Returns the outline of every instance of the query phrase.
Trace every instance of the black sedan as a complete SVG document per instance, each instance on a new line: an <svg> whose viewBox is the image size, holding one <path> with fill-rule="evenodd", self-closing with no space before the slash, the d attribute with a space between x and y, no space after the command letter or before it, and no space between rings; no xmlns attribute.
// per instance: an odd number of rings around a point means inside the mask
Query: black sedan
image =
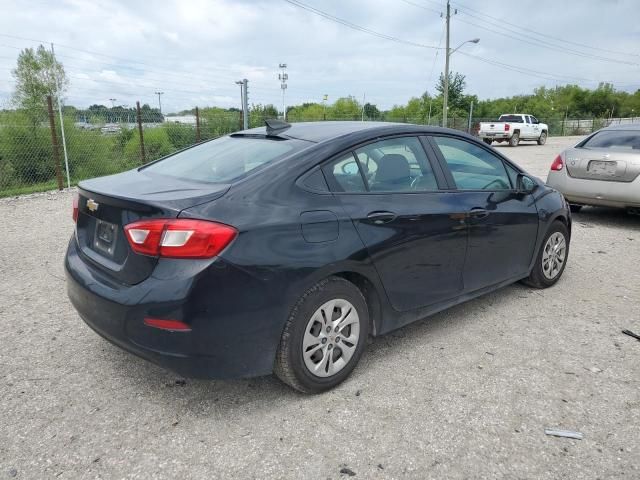
<svg viewBox="0 0 640 480"><path fill-rule="evenodd" d="M300 392L319 392L337 385L349 375L362 355L368 335L381 335L416 320L519 280L540 289L556 284L567 264L571 227L570 211L562 195L526 173L499 153L466 134L452 130L404 124L333 122L288 124L269 120L266 127L247 130L200 144L132 171L82 182L74 206L75 231L65 255L69 297L83 319L97 333L126 350L186 376L205 378L247 377L273 373Z"/></svg>

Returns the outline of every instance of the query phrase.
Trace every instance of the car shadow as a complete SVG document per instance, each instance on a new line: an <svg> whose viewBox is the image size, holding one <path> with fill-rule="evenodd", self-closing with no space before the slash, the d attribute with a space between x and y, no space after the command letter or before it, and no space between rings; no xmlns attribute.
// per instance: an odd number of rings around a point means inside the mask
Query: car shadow
<svg viewBox="0 0 640 480"><path fill-rule="evenodd" d="M239 409L258 409L262 412L282 408L283 404L312 401L316 397L299 393L284 384L273 375L249 379L229 380L207 380L185 379L142 359L125 352L101 339L95 340L105 342L109 359L103 359L101 373L105 374L105 368L112 371L108 374L113 378L117 378L122 388L130 391L161 407L169 416L179 410L190 415L209 415L213 412L223 415ZM352 395L370 381L370 369L375 369L377 365L389 365L389 357L400 355L420 355L423 349L433 343L441 332L449 328L460 329L470 322L477 321L477 312L493 306L513 300L514 295L522 294L530 289L519 284L514 284L471 301L461 304L378 337L370 338L360 363L349 379L335 389L321 394L338 398Z"/></svg>
<svg viewBox="0 0 640 480"><path fill-rule="evenodd" d="M599 207L591 207L585 206L577 213L572 213L572 220L574 225L586 228L597 227L619 228L636 231L640 231L640 215L636 215L628 213L624 210L611 208Z"/></svg>

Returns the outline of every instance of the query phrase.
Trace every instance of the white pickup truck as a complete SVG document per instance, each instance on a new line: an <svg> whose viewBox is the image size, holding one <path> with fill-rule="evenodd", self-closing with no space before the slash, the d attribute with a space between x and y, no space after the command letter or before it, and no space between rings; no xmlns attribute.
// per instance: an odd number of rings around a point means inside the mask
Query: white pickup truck
<svg viewBox="0 0 640 480"><path fill-rule="evenodd" d="M535 140L540 145L545 145L548 134L548 125L539 122L533 115L525 114L505 114L500 116L497 122L481 122L478 135L485 143L491 145L493 141L503 142L506 141L513 147L517 146L521 140Z"/></svg>

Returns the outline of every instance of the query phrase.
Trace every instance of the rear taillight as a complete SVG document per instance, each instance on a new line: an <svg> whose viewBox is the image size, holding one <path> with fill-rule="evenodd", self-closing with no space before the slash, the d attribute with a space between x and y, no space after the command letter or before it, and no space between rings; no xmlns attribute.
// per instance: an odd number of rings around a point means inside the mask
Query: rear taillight
<svg viewBox="0 0 640 480"><path fill-rule="evenodd" d="M132 249L137 253L152 256L175 258L210 258L219 254L237 235L237 230L230 226L208 221L185 219L150 219L136 222L126 225L124 229Z"/></svg>
<svg viewBox="0 0 640 480"><path fill-rule="evenodd" d="M552 171L561 171L563 168L563 161L561 155L558 155L555 159L550 167Z"/></svg>
<svg viewBox="0 0 640 480"><path fill-rule="evenodd" d="M507 123L505 123L504 127L504 131L507 132L510 130L510 125Z"/></svg>
<svg viewBox="0 0 640 480"><path fill-rule="evenodd" d="M76 223L78 218L79 199L79 195L76 193L73 198L72 204L73 206L73 210L72 214L73 222Z"/></svg>

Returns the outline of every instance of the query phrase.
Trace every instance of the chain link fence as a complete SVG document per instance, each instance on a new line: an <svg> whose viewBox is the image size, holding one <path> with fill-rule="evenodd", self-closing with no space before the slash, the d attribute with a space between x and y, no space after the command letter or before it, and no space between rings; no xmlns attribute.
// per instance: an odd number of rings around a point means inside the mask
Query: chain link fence
<svg viewBox="0 0 640 480"><path fill-rule="evenodd" d="M0 110L0 197L62 188L75 184L84 179L117 173L136 167L197 143L239 130L242 125L242 112L223 112L219 109L195 109L193 114L174 116L144 115L139 109L135 115L128 112L117 117L108 117L101 121L83 119L67 113L64 117L64 136L58 113L52 111L36 120L16 111ZM629 119L546 119L551 135L580 135L587 134L611 123L620 123ZM448 123L450 128L476 133L480 122L496 120L472 118L451 117ZM441 120L435 117L426 121L422 118L365 118L365 121L379 120L408 123L439 125ZM332 120L362 120L361 116L333 116L318 118L288 118L290 122ZM263 125L264 120L260 115L250 115L250 127Z"/></svg>

